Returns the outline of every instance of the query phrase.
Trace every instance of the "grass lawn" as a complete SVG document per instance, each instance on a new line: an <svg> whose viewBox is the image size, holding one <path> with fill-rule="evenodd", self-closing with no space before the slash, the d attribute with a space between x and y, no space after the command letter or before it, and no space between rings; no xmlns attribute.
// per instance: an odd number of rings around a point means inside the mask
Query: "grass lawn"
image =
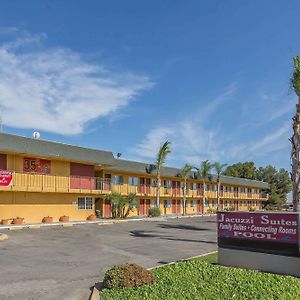
<svg viewBox="0 0 300 300"><path fill-rule="evenodd" d="M124 300L145 299L149 300L154 299L164 300L183 299L189 299L193 300L197 299L214 300L220 299L225 300L230 299L238 299L242 300L249 299L260 299L264 300L271 299L285 299L300 300L300 279L290 276L277 275L255 271L233 268L223 267L215 264L217 260L216 254L212 254L207 256L187 261L182 261L172 265L165 266L151 270L157 281L155 285L133 288L103 289L100 293L101 299L112 300L117 299Z"/></svg>

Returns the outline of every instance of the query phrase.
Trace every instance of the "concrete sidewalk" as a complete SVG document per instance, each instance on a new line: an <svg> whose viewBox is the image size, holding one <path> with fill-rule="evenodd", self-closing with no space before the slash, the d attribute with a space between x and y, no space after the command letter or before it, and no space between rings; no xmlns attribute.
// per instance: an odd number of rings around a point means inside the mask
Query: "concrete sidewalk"
<svg viewBox="0 0 300 300"><path fill-rule="evenodd" d="M115 219L98 219L94 221L76 221L64 222L42 223L28 223L17 225L9 224L11 225L1 225L0 223L0 231L3 230L7 229L12 230L17 229L30 228L37 229L35 228L45 227L58 226L71 225L94 224L107 224L105 223L111 224L124 222L145 221L163 221L171 219L185 218L202 217L209 217L213 215L211 214L201 214L197 215L196 214L192 215L188 215L184 216L180 215L172 215L156 217L145 217L137 218Z"/></svg>

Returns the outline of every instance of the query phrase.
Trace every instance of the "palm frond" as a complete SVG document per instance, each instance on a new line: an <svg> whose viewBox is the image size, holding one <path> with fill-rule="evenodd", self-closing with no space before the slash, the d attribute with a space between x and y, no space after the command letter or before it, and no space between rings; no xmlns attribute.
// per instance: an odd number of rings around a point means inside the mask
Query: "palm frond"
<svg viewBox="0 0 300 300"><path fill-rule="evenodd" d="M197 173L202 179L207 179L209 176L209 174L212 168L213 168L213 164L212 164L207 160L206 160L202 162L199 169L196 170L198 170Z"/></svg>
<svg viewBox="0 0 300 300"><path fill-rule="evenodd" d="M221 175L223 173L224 169L227 165L228 164L222 164L218 162L215 162L213 165L213 167L215 170L217 174L217 175Z"/></svg>
<svg viewBox="0 0 300 300"><path fill-rule="evenodd" d="M194 167L188 164L187 164L181 169L180 174L181 176L185 178L186 177L187 177L189 173L193 170Z"/></svg>
<svg viewBox="0 0 300 300"><path fill-rule="evenodd" d="M166 141L160 148L157 154L156 161L156 169L159 170L160 170L162 166L165 162L166 158L169 153L171 153L171 149L170 147L171 143L170 141Z"/></svg>
<svg viewBox="0 0 300 300"><path fill-rule="evenodd" d="M300 97L300 57L298 56L297 56L293 58L294 68L293 74L291 78L291 84L296 94Z"/></svg>

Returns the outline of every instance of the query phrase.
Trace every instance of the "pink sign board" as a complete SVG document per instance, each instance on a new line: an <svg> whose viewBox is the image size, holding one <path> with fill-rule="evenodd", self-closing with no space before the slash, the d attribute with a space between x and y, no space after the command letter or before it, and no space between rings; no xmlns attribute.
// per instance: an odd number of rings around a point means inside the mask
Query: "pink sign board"
<svg viewBox="0 0 300 300"><path fill-rule="evenodd" d="M257 241L265 241L295 244L299 244L299 214L291 213L259 213L237 212L218 212L217 218L218 226L218 238L224 238L243 239Z"/></svg>
<svg viewBox="0 0 300 300"><path fill-rule="evenodd" d="M12 172L3 170L0 170L0 186L8 186L12 185Z"/></svg>

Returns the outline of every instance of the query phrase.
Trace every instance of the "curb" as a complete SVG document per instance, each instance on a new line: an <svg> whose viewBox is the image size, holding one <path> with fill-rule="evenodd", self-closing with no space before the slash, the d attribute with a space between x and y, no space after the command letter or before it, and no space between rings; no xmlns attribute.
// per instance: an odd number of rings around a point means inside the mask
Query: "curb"
<svg viewBox="0 0 300 300"><path fill-rule="evenodd" d="M67 227L71 227L74 225L92 224L103 225L108 225L115 224L132 222L141 221L156 221L158 222L163 220L176 219L192 218L199 217L205 217L216 216L216 214L201 214L199 215L179 216L173 215L175 216L163 216L156 218L148 218L150 217L142 218L137 218L122 220L113 220L111 219L98 221L78 221L64 222L46 223L26 224L18 225L14 225L0 226L0 230L4 229L13 230L20 230L26 228L32 229L36 229L44 227L51 227L56 226Z"/></svg>
<svg viewBox="0 0 300 300"><path fill-rule="evenodd" d="M108 222L104 223L98 223L97 225L101 226L106 225L111 225L115 223L113 222Z"/></svg>
<svg viewBox="0 0 300 300"><path fill-rule="evenodd" d="M28 228L33 229L40 229L40 225L29 225Z"/></svg>
<svg viewBox="0 0 300 300"><path fill-rule="evenodd" d="M214 251L206 253L200 255L194 256L188 258L182 259L180 259L176 261L171 262L161 265L150 268L147 269L150 270L151 270L159 268L170 265L172 265L179 262L186 261L198 258L209 255L217 253L219 251L215 250L217 251Z"/></svg>
<svg viewBox="0 0 300 300"><path fill-rule="evenodd" d="M19 226L15 227L9 227L8 230L12 231L16 231L21 230L24 228L22 227Z"/></svg>
<svg viewBox="0 0 300 300"><path fill-rule="evenodd" d="M94 286L91 294L89 300L100 300L100 291L95 287Z"/></svg>

